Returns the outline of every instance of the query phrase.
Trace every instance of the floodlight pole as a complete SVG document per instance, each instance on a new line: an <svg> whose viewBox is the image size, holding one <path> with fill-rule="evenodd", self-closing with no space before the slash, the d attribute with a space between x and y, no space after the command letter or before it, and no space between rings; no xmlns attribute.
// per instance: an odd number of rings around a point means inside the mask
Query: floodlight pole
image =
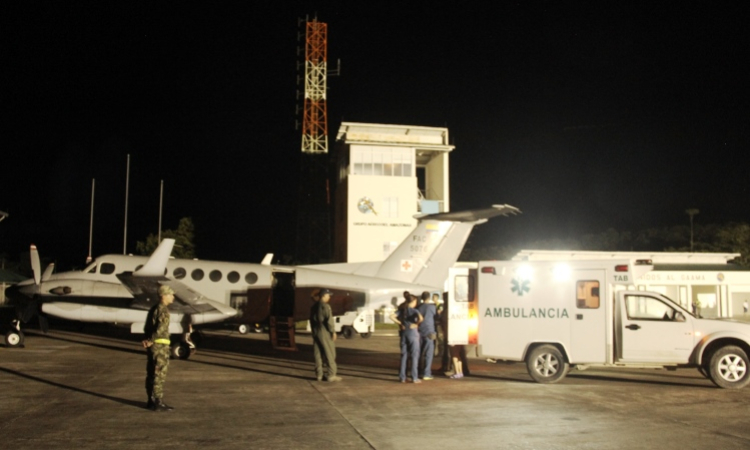
<svg viewBox="0 0 750 450"><path fill-rule="evenodd" d="M129 177L130 155L128 153L127 158L126 180L125 205L124 230L123 255L127 254L126 248L127 238L127 229L128 207L129 180Z"/></svg>

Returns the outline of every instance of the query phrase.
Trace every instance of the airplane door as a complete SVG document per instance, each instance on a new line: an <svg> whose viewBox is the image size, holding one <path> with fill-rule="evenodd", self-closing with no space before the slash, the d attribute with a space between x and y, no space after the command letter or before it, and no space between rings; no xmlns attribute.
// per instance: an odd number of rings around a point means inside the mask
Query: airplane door
<svg viewBox="0 0 750 450"><path fill-rule="evenodd" d="M621 361L626 362L687 363L694 346L693 327L691 320L672 305L660 298L637 292L619 292L618 297L618 312L621 316L619 334L621 338Z"/></svg>
<svg viewBox="0 0 750 450"><path fill-rule="evenodd" d="M605 270L577 270L572 272L575 283L575 292L565 293L565 297L570 298L575 294L575 304L570 316L571 325L570 344L570 355L572 363L601 363L606 362L606 303L600 295L604 288Z"/></svg>
<svg viewBox="0 0 750 450"><path fill-rule="evenodd" d="M272 271L271 316L284 317L294 317L295 288L295 272L277 271Z"/></svg>
<svg viewBox="0 0 750 450"><path fill-rule="evenodd" d="M295 339L295 324L294 317L295 295L295 272L275 271L272 274L272 285L269 327L272 346L277 349L292 350L297 350Z"/></svg>

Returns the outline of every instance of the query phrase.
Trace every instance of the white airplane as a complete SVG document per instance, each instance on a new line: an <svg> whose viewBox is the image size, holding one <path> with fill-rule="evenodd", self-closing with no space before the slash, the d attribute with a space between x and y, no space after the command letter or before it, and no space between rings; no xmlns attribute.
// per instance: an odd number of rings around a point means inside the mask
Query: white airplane
<svg viewBox="0 0 750 450"><path fill-rule="evenodd" d="M507 205L494 205L490 208L461 212L439 213L418 217L418 225L386 260L377 262L285 266L273 265L268 254L261 264L178 259L169 259L174 241L166 238L149 258L123 255L105 255L98 258L83 270L53 274L50 266L40 277L39 257L33 245L31 254L34 277L7 289L5 294L17 307L19 320L6 335L6 346L17 346L24 343L19 321L27 322L39 309L44 314L72 320L129 324L133 333L142 333L147 311L158 299L156 293L160 285L168 285L175 290L175 301L170 307L172 332L183 334L182 342L173 346L173 356L187 357L196 349L188 337L193 325L229 321L239 325L240 332L246 332L250 324L267 323L270 317L292 318L296 321L309 319L312 290L326 287L334 293L330 302L335 315L366 309L373 310L397 304L404 292L442 291L449 269L456 262L473 227L495 216L520 213L517 208Z"/></svg>

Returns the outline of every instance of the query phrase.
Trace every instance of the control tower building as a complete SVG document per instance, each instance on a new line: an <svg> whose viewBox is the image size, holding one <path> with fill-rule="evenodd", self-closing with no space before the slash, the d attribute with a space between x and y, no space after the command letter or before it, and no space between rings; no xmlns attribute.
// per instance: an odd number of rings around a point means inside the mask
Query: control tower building
<svg viewBox="0 0 750 450"><path fill-rule="evenodd" d="M339 128L336 139L336 159L337 167L333 225L334 235L334 261L341 262L379 261L386 258L416 226L415 215L449 211L449 153L455 148L449 143L448 128L343 122Z"/></svg>

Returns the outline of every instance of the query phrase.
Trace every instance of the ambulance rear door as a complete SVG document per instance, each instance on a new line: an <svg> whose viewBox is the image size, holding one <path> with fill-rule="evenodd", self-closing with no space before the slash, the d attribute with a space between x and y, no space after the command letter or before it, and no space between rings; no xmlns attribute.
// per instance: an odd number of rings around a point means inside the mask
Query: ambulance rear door
<svg viewBox="0 0 750 450"><path fill-rule="evenodd" d="M569 354L572 363L606 363L606 309L607 305L604 299L606 274L604 269L590 269L588 270L575 270L571 272L573 284L569 284L574 291L565 294L574 300L570 318L571 328L571 336Z"/></svg>

